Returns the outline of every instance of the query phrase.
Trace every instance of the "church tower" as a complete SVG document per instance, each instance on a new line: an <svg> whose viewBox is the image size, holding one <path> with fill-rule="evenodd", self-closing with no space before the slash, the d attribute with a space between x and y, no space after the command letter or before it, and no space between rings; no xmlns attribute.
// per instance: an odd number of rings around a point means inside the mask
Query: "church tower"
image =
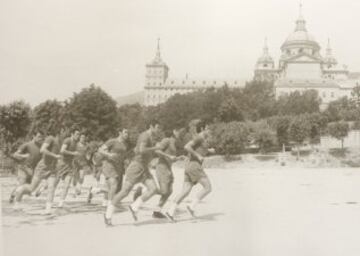
<svg viewBox="0 0 360 256"><path fill-rule="evenodd" d="M163 86L166 81L168 77L169 68L168 67L165 62L161 59L160 44L160 39L158 39L157 46L156 54L154 59L153 60L153 61L146 65L146 73L145 86L158 87L159 87Z"/></svg>
<svg viewBox="0 0 360 256"><path fill-rule="evenodd" d="M255 68L254 80L261 81L273 81L275 78L275 73L276 73L274 61L272 58L269 54L269 50L267 44L267 38L265 38L263 50L263 54L262 55L257 61Z"/></svg>

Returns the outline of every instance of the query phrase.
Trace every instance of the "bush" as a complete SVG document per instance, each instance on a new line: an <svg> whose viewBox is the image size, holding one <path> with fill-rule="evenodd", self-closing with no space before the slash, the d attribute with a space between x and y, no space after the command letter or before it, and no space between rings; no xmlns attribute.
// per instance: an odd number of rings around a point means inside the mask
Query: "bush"
<svg viewBox="0 0 360 256"><path fill-rule="evenodd" d="M227 123L216 123L211 126L212 134L212 146L213 144L217 153L227 155L238 154L243 152L248 143L249 131L248 127L242 122L231 122Z"/></svg>

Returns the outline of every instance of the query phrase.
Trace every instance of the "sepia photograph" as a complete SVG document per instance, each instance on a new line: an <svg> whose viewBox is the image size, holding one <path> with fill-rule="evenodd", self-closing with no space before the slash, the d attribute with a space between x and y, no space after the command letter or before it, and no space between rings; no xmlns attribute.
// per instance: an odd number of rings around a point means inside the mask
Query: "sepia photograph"
<svg viewBox="0 0 360 256"><path fill-rule="evenodd" d="M0 0L0 256L219 256L360 256L360 0L339 0L151 0L64 0L58 1Z"/></svg>

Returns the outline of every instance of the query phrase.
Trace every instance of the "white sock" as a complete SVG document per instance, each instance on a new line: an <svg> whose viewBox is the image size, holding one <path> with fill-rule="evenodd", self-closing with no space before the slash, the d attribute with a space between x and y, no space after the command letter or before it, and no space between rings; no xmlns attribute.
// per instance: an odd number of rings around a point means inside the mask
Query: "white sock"
<svg viewBox="0 0 360 256"><path fill-rule="evenodd" d="M45 206L45 213L50 213L51 211L52 203L47 202Z"/></svg>
<svg viewBox="0 0 360 256"><path fill-rule="evenodd" d="M191 203L190 205L189 205L192 210L195 210L196 207L200 201L198 198L195 198Z"/></svg>
<svg viewBox="0 0 360 256"><path fill-rule="evenodd" d="M91 193L95 193L95 194L100 192L100 188L98 187L92 187L91 192Z"/></svg>
<svg viewBox="0 0 360 256"><path fill-rule="evenodd" d="M174 216L176 209L178 205L175 203L173 203L169 208L168 213L172 216Z"/></svg>
<svg viewBox="0 0 360 256"><path fill-rule="evenodd" d="M111 203L110 202L107 206L106 212L105 214L106 218L110 219L112 216L114 212L115 208L115 206Z"/></svg>
<svg viewBox="0 0 360 256"><path fill-rule="evenodd" d="M64 203L64 200L61 199L59 202L58 207L63 207Z"/></svg>
<svg viewBox="0 0 360 256"><path fill-rule="evenodd" d="M142 204L144 203L141 197L138 197L135 202L132 203L131 206L134 211L137 212Z"/></svg>

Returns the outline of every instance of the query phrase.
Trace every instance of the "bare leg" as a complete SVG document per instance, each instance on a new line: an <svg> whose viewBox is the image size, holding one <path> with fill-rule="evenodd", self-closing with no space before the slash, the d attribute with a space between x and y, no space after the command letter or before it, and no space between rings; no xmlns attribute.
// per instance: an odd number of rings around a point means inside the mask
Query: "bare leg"
<svg viewBox="0 0 360 256"><path fill-rule="evenodd" d="M194 185L190 182L185 181L183 185L182 191L181 191L179 195L177 195L175 199L173 204L170 207L167 213L170 217L174 216L176 209L181 202L188 196L192 189Z"/></svg>
<svg viewBox="0 0 360 256"><path fill-rule="evenodd" d="M18 202L20 202L22 200L22 196L26 194L26 195L30 195L39 185L41 182L41 178L37 176L34 176L31 183L29 184L24 184L20 186L15 190L16 200Z"/></svg>
<svg viewBox="0 0 360 256"><path fill-rule="evenodd" d="M70 187L72 179L72 176L71 175L67 175L64 180L64 188L62 192L61 198L59 203L59 207L62 207L66 198L66 197L68 193L68 191Z"/></svg>
<svg viewBox="0 0 360 256"><path fill-rule="evenodd" d="M211 192L212 189L210 181L208 178L209 177L203 177L197 182L203 187L196 196L195 198L189 206L191 211L193 212L195 209L195 208L200 201Z"/></svg>

